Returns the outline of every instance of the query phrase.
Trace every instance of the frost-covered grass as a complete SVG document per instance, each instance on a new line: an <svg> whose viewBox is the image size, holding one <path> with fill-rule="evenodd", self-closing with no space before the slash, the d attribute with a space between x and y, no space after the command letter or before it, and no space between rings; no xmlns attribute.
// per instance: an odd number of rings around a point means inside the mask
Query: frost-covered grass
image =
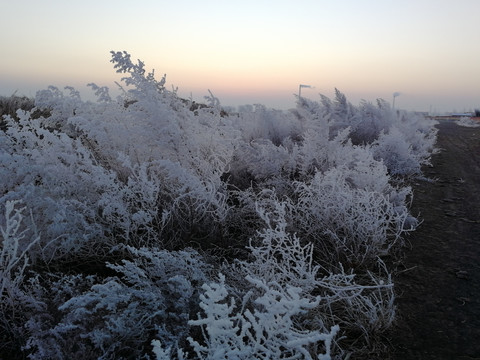
<svg viewBox="0 0 480 360"><path fill-rule="evenodd" d="M460 126L467 127L480 127L480 122L479 120L475 120L471 118L465 117L463 117L455 121L455 123Z"/></svg>
<svg viewBox="0 0 480 360"><path fill-rule="evenodd" d="M4 131L6 128L6 122L2 116L7 116L15 117L17 109L30 110L35 107L34 100L30 98L17 96L15 95L9 96L11 97L0 96L0 129Z"/></svg>
<svg viewBox="0 0 480 360"><path fill-rule="evenodd" d="M295 358L338 359L346 357L361 358L377 347L379 338L395 319L395 296L389 258L402 246L404 237L418 222L408 211L412 192L402 179L421 175L421 166L428 163L437 136L433 122L410 113L393 111L386 102L350 104L338 89L334 100L321 96L319 102L298 98L296 109L285 111L248 106L235 113L226 112L211 92L206 98L206 106L198 106L165 89L165 78L157 80L141 61L133 62L127 52L111 52L115 70L124 74L125 91L116 99L112 99L107 88L89 84L99 99L96 103L83 101L75 89L68 87L64 91L52 87L38 92L33 107L4 112L0 143L1 259L0 353L33 359L138 358L277 359Z"/></svg>
<svg viewBox="0 0 480 360"><path fill-rule="evenodd" d="M19 96L15 94L9 97L0 96L0 130L5 131L7 125L4 116L9 116L15 119L17 118L16 113L18 109L29 111L35 108L35 103L34 99L24 96ZM32 117L46 116L50 115L48 109L37 109L32 112Z"/></svg>
<svg viewBox="0 0 480 360"><path fill-rule="evenodd" d="M14 94L8 97L4 96L0 96L0 115L6 115L15 116L17 109L29 110L34 109L35 105L34 99L23 96L19 96Z"/></svg>

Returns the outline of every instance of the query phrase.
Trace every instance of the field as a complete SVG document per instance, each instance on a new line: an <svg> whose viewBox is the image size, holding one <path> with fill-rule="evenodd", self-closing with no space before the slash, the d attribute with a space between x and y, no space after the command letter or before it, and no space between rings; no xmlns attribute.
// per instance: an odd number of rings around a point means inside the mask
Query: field
<svg viewBox="0 0 480 360"><path fill-rule="evenodd" d="M7 105L0 133L0 225L2 230L0 262L0 357L42 359L109 359L132 358L159 359L361 359L384 358L393 352L387 339L397 316L396 275L407 274L403 254L424 215L412 211L412 184L425 178L421 168L429 167L437 136L436 122L413 113L393 110L384 99L352 105L338 89L333 100L321 95L318 102L297 98L297 107L283 112L258 105L235 111L222 109L221 102L210 92L201 106L165 89L165 77L159 80L125 52L111 52L115 70L125 75L122 96L112 99L107 88L90 84L99 101L83 101L73 87L39 90L32 104L26 99L1 99L24 110L14 111Z"/></svg>

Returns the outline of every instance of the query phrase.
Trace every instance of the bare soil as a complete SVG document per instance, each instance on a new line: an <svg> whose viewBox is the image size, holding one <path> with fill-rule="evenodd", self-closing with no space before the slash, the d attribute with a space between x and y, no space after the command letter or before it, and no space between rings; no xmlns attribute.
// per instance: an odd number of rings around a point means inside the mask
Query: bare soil
<svg viewBox="0 0 480 360"><path fill-rule="evenodd" d="M392 349L390 358L395 360L450 359L460 360L480 359L480 128L461 127L450 121L442 120L438 126L439 130L437 146L442 151L432 157L432 166L424 169L425 176L435 181L417 180L413 186L415 195L412 206L412 213L419 216L423 223L408 237L409 246L406 250L402 265L395 279L397 298L397 322L389 336Z"/></svg>

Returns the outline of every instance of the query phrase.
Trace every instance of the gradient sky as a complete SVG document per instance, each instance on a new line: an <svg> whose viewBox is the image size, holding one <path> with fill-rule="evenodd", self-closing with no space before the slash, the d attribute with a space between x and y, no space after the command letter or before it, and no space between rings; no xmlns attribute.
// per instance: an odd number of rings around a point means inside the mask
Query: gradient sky
<svg viewBox="0 0 480 360"><path fill-rule="evenodd" d="M84 85L90 82L116 90L115 81L121 79L110 63L110 50L129 52L133 58L144 61L148 70L155 69L158 78L167 73L167 87L178 87L180 95L202 101L210 88L224 106L259 103L281 109L293 108L299 84L311 84L315 89L302 89L302 95L317 100L319 92L332 98L335 87L345 93L349 101L356 105L362 98L370 102L382 97L391 103L393 92L401 92L395 103L397 108L433 112L466 111L480 107L480 0L290 0L246 0L236 1L190 0L150 1L96 0L69 1L65 0L2 0L2 19L0 23L0 95L8 96L16 91L20 95L34 96L36 91L54 85L62 88L67 85L75 86L86 99L91 95Z"/></svg>

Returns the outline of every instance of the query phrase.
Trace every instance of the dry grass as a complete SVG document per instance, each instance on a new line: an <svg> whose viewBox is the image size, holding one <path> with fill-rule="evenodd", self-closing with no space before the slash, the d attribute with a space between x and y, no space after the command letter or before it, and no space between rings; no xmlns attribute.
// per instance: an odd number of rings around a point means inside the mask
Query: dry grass
<svg viewBox="0 0 480 360"><path fill-rule="evenodd" d="M29 111L35 108L35 99L24 96L19 96L14 93L14 94L8 97L4 96L0 96L0 130L5 131L7 127L7 123L5 119L6 116L10 116L14 119L18 119L16 113L18 109ZM42 116L48 117L50 113L48 109L37 109L32 115L33 119Z"/></svg>

